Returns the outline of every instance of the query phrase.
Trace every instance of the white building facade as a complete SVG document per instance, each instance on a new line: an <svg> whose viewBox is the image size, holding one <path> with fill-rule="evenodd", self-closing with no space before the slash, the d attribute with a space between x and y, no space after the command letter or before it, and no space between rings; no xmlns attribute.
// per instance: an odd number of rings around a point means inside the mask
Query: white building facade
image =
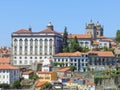
<svg viewBox="0 0 120 90"><path fill-rule="evenodd" d="M12 35L12 52L13 50L12 58L13 56L12 61L13 65L20 66L26 66L30 65L36 61L41 62L43 59L48 58L52 58L53 55L61 51L62 45L62 38L61 34L57 33L59 32L54 31L53 26L50 22L47 26L47 29L44 30L39 32L32 32L31 28L28 29L30 30L18 30L17 32L13 32Z"/></svg>
<svg viewBox="0 0 120 90"><path fill-rule="evenodd" d="M15 80L19 80L20 76L20 72L19 69L8 64L0 64L0 84L4 83L8 84L12 84Z"/></svg>
<svg viewBox="0 0 120 90"><path fill-rule="evenodd" d="M95 38L95 39L91 36L93 35L87 34L68 34L68 42L71 42L69 41L75 37L77 37L80 47L84 47L90 49L91 50L97 48L101 48L105 47L110 48L111 46L109 40L105 40L101 38Z"/></svg>
<svg viewBox="0 0 120 90"><path fill-rule="evenodd" d="M88 54L87 53L75 52L73 53L59 53L53 56L53 63L56 62L60 63L64 63L64 67L68 67L71 66L71 65L76 67L77 69L77 71L84 72L86 72L88 67Z"/></svg>

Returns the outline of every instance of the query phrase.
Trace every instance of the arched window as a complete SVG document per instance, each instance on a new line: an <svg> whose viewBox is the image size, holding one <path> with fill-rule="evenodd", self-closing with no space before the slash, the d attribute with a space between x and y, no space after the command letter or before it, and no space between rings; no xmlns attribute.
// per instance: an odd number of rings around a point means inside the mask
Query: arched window
<svg viewBox="0 0 120 90"><path fill-rule="evenodd" d="M23 40L21 38L19 41L19 45L22 46L22 44Z"/></svg>
<svg viewBox="0 0 120 90"><path fill-rule="evenodd" d="M37 55L38 49L37 45L36 47L35 45L35 55Z"/></svg>
<svg viewBox="0 0 120 90"><path fill-rule="evenodd" d="M45 49L44 47L45 53L43 54L47 55L47 47L48 41L49 40L45 39L44 43L45 45Z"/></svg>
<svg viewBox="0 0 120 90"><path fill-rule="evenodd" d="M17 51L17 47L15 45L14 49L15 53Z"/></svg>
<svg viewBox="0 0 120 90"><path fill-rule="evenodd" d="M14 44L16 47L17 43L17 39L14 40Z"/></svg>
<svg viewBox="0 0 120 90"><path fill-rule="evenodd" d="M20 56L22 53L22 46L20 46L19 51Z"/></svg>
<svg viewBox="0 0 120 90"><path fill-rule="evenodd" d="M28 43L28 40L27 39L23 40L25 41L25 45L29 44Z"/></svg>
<svg viewBox="0 0 120 90"><path fill-rule="evenodd" d="M30 54L34 53L33 52L33 48L34 47L30 46Z"/></svg>
<svg viewBox="0 0 120 90"><path fill-rule="evenodd" d="M46 39L44 41L46 47L48 43L48 40Z"/></svg>
<svg viewBox="0 0 120 90"><path fill-rule="evenodd" d="M41 48L43 45L43 41L44 40L40 39L40 44Z"/></svg>
<svg viewBox="0 0 120 90"><path fill-rule="evenodd" d="M35 40L35 44L37 47L38 43L38 40L36 38Z"/></svg>
<svg viewBox="0 0 120 90"><path fill-rule="evenodd" d="M30 39L30 45L33 46L33 39Z"/></svg>
<svg viewBox="0 0 120 90"><path fill-rule="evenodd" d="M49 42L50 46L52 46L52 39L50 39Z"/></svg>

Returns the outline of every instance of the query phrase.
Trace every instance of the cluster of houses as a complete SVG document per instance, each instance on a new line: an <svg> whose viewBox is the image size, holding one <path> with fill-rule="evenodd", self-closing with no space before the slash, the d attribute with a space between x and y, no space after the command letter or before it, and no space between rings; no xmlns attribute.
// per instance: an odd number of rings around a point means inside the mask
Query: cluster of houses
<svg viewBox="0 0 120 90"><path fill-rule="evenodd" d="M114 39L108 38L103 36L103 27L99 23L98 21L95 25L91 20L86 26L86 33L84 34L68 34L68 42L76 36L81 47L85 47L89 49L90 51L85 53L81 52L78 51L74 52L61 53L62 45L62 39L63 33L58 32L54 30L54 26L50 23L48 24L46 29L38 32L33 32L31 27L28 30L22 29L12 33L11 38L12 36L12 45L11 50L7 48L1 48L0 51L1 58L0 59L0 84L4 83L11 84L16 80L19 80L20 78L29 79L29 76L35 74L39 77L39 79L35 84L35 90L40 90L44 88L47 82L53 83L55 89L56 88L61 88L64 90L68 90L73 88L75 90L95 90L95 84L89 80L86 79L82 77L73 77L73 72L67 67L71 66L75 66L76 68L75 72L86 72L90 70L106 70L111 69L109 68L115 69L117 63L116 58L112 51L94 51L94 49L98 48L100 49L104 47L111 48L115 48L117 45ZM58 70L53 70L53 67L54 63L59 63L56 67L57 67L61 68ZM21 70L21 68L25 68L25 70ZM60 63L63 63L63 65L60 65Z"/></svg>

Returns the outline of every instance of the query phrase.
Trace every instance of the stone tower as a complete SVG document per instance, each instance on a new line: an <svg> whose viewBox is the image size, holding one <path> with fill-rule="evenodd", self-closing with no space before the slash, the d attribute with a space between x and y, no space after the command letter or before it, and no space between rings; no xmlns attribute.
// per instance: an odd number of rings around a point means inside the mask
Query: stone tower
<svg viewBox="0 0 120 90"><path fill-rule="evenodd" d="M102 28L101 23L100 25L98 21L96 24L96 26L92 21L91 19L90 21L86 26L86 34L91 34L94 40L95 39L98 37L103 36L103 26Z"/></svg>
<svg viewBox="0 0 120 90"><path fill-rule="evenodd" d="M97 20L96 27L96 31L97 37L103 36L103 28L99 22Z"/></svg>

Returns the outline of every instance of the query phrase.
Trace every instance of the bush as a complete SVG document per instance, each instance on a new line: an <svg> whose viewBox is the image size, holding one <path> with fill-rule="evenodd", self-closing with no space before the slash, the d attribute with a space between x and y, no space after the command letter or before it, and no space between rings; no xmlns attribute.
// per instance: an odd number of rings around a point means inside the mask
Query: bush
<svg viewBox="0 0 120 90"><path fill-rule="evenodd" d="M102 80L102 77L97 76L95 77L94 78L94 82L96 85L100 82L101 84Z"/></svg>
<svg viewBox="0 0 120 90"><path fill-rule="evenodd" d="M71 65L70 67L69 65L70 70L73 71L77 69L76 67Z"/></svg>
<svg viewBox="0 0 120 90"><path fill-rule="evenodd" d="M15 80L17 81L14 81L13 86L13 88L17 88L17 89L21 88L21 85L19 80Z"/></svg>
<svg viewBox="0 0 120 90"><path fill-rule="evenodd" d="M3 83L4 84L0 84L0 88L9 89L10 88L9 84Z"/></svg>
<svg viewBox="0 0 120 90"><path fill-rule="evenodd" d="M46 86L46 88L50 88L48 89L52 88L52 84L51 83L47 83Z"/></svg>

